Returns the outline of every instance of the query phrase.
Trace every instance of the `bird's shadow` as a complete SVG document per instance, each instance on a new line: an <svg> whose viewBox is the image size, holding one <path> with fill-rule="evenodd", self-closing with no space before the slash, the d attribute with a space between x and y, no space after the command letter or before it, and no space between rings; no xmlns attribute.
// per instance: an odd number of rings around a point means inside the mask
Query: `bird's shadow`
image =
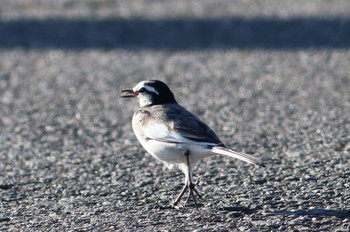
<svg viewBox="0 0 350 232"><path fill-rule="evenodd" d="M318 209L312 209L308 210L300 210L290 211L286 210L274 211L265 211L265 215L268 216L286 215L303 216L324 217L336 217L341 219L350 218L350 209L348 210L338 210ZM226 207L223 207L222 210L232 212L237 212L243 214L252 214L262 209L261 208L261 207L252 208L241 206L230 206Z"/></svg>
<svg viewBox="0 0 350 232"><path fill-rule="evenodd" d="M330 216L339 218L343 219L348 218L350 218L350 209L348 210L336 210L318 209L313 209L309 210L304 210L286 211L282 211L266 212L267 214L267 216L284 215L306 216L321 217L330 217Z"/></svg>

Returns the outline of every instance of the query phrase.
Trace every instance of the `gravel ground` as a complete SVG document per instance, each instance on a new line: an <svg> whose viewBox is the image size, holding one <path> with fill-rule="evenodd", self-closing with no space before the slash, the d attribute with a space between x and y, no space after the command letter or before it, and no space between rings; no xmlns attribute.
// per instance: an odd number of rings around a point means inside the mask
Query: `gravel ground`
<svg viewBox="0 0 350 232"><path fill-rule="evenodd" d="M275 1L255 0L154 1L19 0L4 0L0 5L0 230L17 231L285 231L350 231L350 90L350 3L346 0ZM155 78L162 80L169 84L180 103L208 123L227 145L254 155L270 164L267 168L254 167L225 157L213 157L203 160L195 169L195 177L202 177L198 190L204 195L199 212L190 202L186 207L170 208L169 204L182 188L183 174L178 170L167 171L143 150L132 133L131 116L138 106L137 102L119 98L119 89L134 86L138 81Z"/></svg>

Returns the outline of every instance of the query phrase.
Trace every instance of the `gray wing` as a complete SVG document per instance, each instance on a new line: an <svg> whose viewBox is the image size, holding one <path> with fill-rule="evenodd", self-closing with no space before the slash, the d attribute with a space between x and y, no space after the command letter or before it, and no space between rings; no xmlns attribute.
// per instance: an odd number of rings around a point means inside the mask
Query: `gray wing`
<svg viewBox="0 0 350 232"><path fill-rule="evenodd" d="M172 122L171 128L176 131L174 132L180 133L183 137L196 142L211 143L218 145L223 145L223 144L213 130L211 129L203 122L197 117L178 104L170 104L165 107L164 116L168 121Z"/></svg>

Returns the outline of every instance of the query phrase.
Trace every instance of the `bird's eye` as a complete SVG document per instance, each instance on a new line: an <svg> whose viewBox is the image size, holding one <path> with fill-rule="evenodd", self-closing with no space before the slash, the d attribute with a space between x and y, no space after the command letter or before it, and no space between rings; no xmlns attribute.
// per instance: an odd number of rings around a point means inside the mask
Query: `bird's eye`
<svg viewBox="0 0 350 232"><path fill-rule="evenodd" d="M145 92L146 92L146 90L143 86L138 92L140 93Z"/></svg>

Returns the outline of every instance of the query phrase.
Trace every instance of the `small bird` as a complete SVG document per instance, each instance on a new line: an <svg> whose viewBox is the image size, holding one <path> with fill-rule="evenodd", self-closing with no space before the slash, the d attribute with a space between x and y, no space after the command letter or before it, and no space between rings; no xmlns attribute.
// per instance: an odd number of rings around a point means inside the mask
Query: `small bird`
<svg viewBox="0 0 350 232"><path fill-rule="evenodd" d="M186 204L191 197L197 209L199 209L195 195L202 198L196 188L199 178L195 184L192 176L193 168L198 161L204 158L217 154L229 156L256 165L265 166L265 164L259 159L244 153L239 152L225 146L212 129L203 122L197 117L176 102L174 95L167 85L161 81L157 80L147 80L139 83L132 89L127 89L121 90L121 98L137 97L139 100L140 107L134 114L132 120L132 128L137 138L146 151L158 160L162 162L168 167L178 166L182 170L185 175L185 181L184 186L178 197L174 200L172 205L177 205L188 188L189 193Z"/></svg>

